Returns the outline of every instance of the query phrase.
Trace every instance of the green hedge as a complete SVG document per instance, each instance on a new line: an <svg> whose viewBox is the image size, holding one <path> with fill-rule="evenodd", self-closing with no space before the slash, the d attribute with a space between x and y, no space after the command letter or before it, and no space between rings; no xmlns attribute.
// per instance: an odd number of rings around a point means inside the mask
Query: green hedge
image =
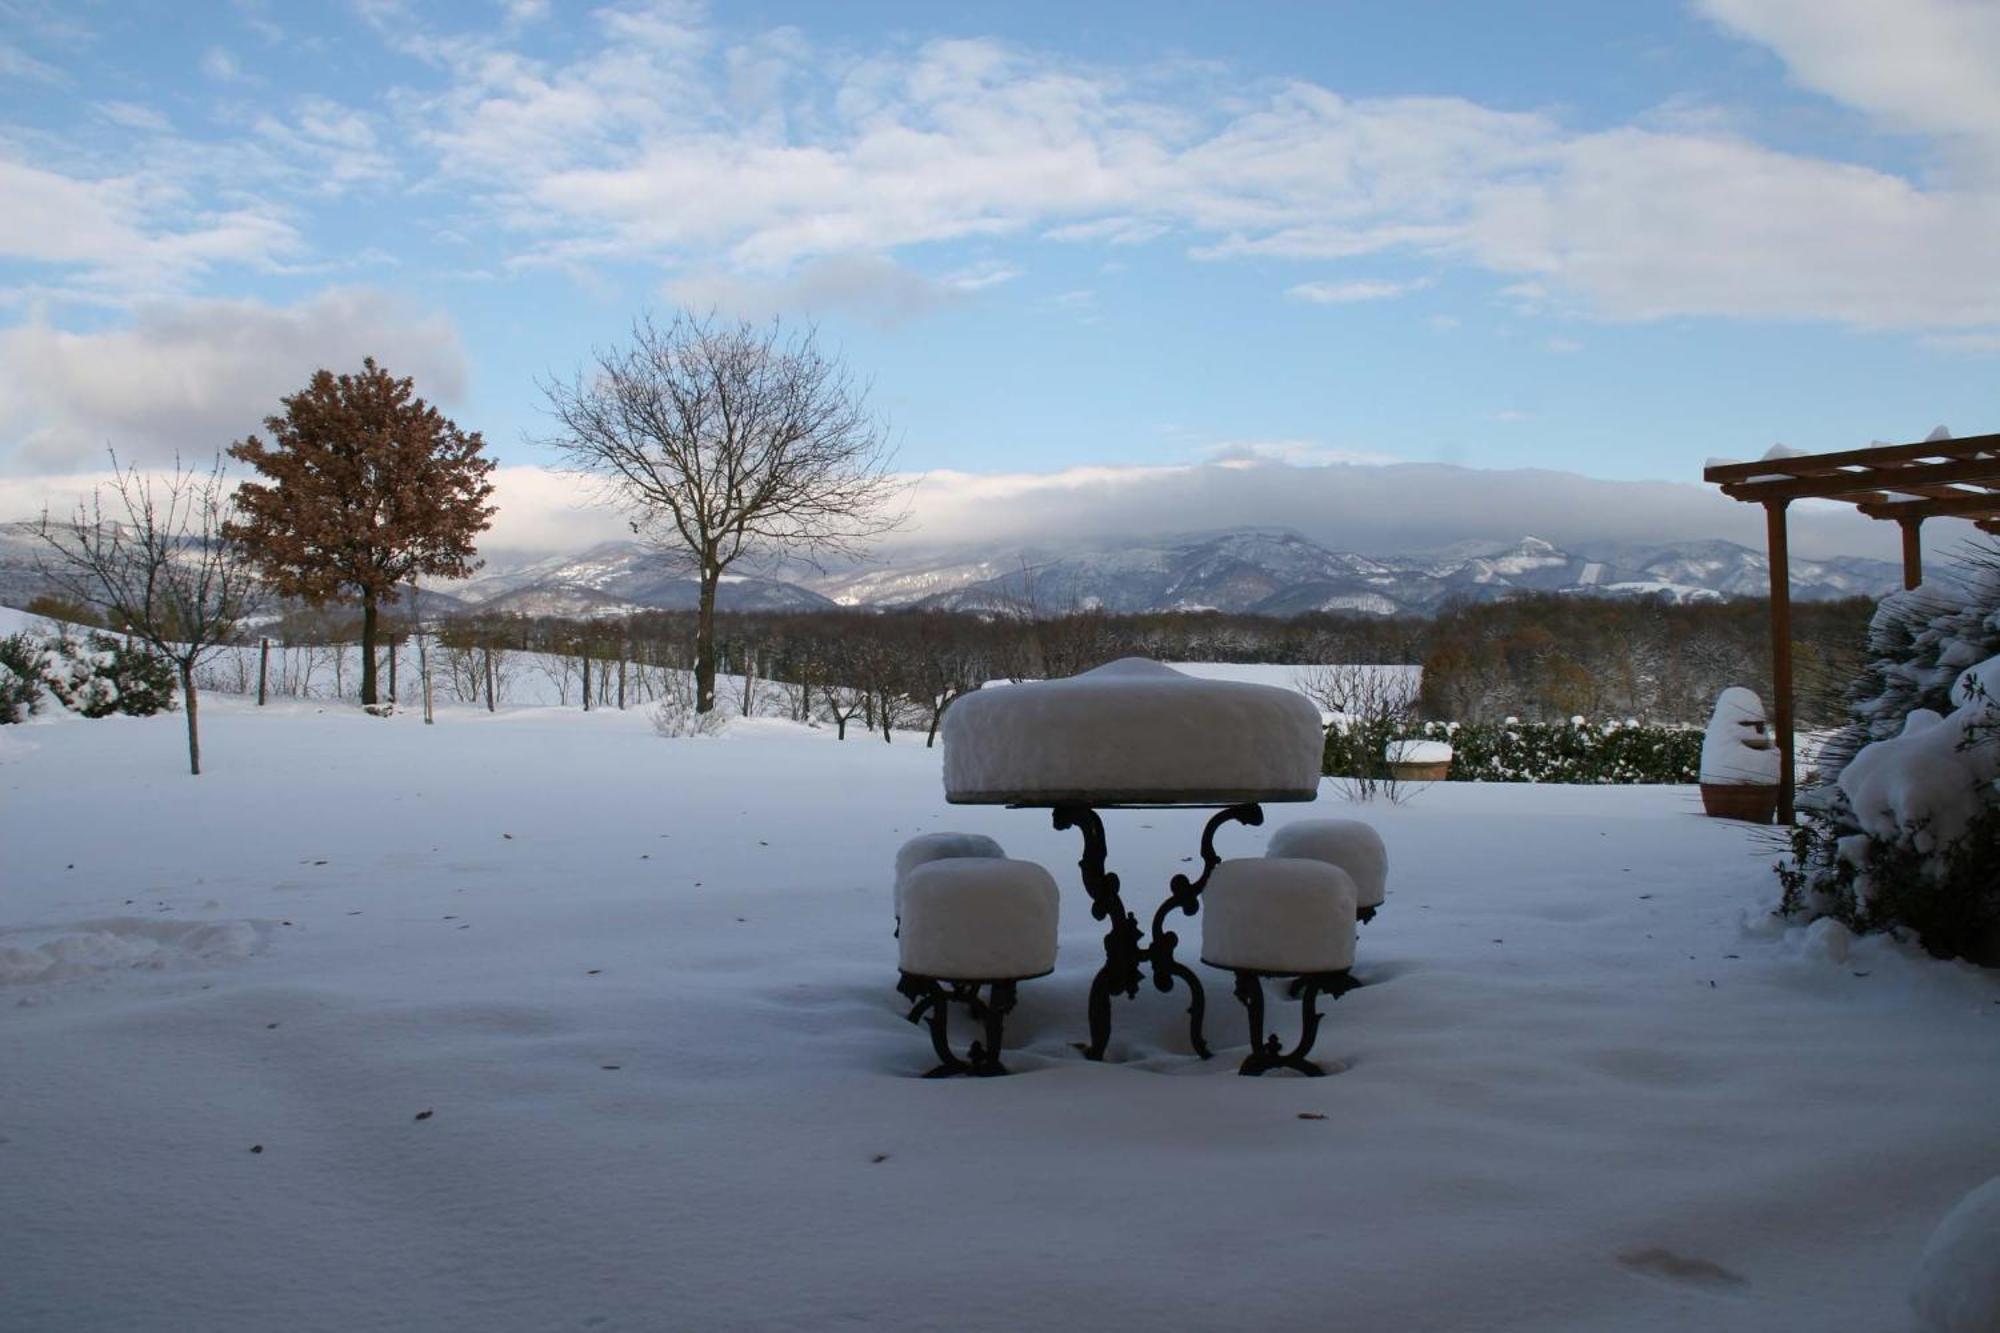
<svg viewBox="0 0 2000 1333"><path fill-rule="evenodd" d="M1332 728L1327 737L1322 770L1332 777L1381 776L1386 769L1380 758L1388 741L1396 739L1428 739L1448 742L1454 749L1448 780L1461 781L1603 784L1692 784L1698 780L1702 734L1699 729L1662 727L1631 722L1593 723L1578 718L1568 722L1424 723L1384 731L1380 727Z"/></svg>

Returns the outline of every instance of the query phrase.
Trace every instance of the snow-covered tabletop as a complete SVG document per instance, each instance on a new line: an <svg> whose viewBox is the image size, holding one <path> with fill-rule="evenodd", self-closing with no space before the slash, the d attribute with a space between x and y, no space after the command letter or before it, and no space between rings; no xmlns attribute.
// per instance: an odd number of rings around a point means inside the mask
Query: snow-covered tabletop
<svg viewBox="0 0 2000 1333"><path fill-rule="evenodd" d="M1318 791L1324 735L1316 707L1298 691L1246 682L1195 678L1148 659L1126 658L1073 677L980 690L956 700L943 719L944 781L948 801L959 804L1070 805L1220 805L1313 800Z"/></svg>

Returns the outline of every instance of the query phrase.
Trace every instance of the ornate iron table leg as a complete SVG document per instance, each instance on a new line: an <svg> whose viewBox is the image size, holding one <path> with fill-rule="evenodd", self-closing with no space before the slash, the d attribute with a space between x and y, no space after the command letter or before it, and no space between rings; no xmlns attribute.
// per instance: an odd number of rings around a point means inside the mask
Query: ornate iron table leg
<svg viewBox="0 0 2000 1333"><path fill-rule="evenodd" d="M1166 928L1166 918L1175 908L1192 917L1199 909L1199 895L1222 858L1215 852L1214 837L1223 824L1234 821L1253 827L1263 822L1261 807L1253 803L1221 809L1206 823L1201 840L1202 872L1197 880L1178 873L1170 879L1170 894L1154 913L1150 938L1143 944L1137 918L1123 906L1118 875L1106 870L1107 848L1103 823L1096 809L1079 805L1056 806L1052 813L1056 830L1081 829L1085 853L1078 863L1095 919L1111 921L1104 938L1105 962L1093 979L1089 1002L1090 1043L1085 1049L1086 1059L1102 1060L1110 1036L1112 995L1123 992L1129 999L1137 995L1145 967L1151 967L1154 988L1165 994L1179 978L1190 992L1189 1018L1191 1047L1205 1060L1211 1053L1204 1038L1205 990L1194 972L1174 957L1179 935Z"/></svg>

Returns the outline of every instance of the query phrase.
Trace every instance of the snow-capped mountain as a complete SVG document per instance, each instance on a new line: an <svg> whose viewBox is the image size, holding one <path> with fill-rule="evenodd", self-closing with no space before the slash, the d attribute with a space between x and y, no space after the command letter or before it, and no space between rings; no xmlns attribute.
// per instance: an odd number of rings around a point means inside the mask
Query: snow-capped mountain
<svg viewBox="0 0 2000 1333"><path fill-rule="evenodd" d="M1007 615L1053 614L1095 608L1124 613L1206 609L1286 616L1318 610L1427 615L1452 600L1492 600L1528 591L1607 596L1665 596L1679 602L1765 594L1769 567L1764 553L1719 539L1660 544L1588 543L1566 548L1533 536L1509 543L1468 542L1428 552L1373 556L1334 550L1287 530L1243 529L1152 540L1078 542L1064 546L903 548L868 563L825 571L794 565L727 575L718 597L724 611L808 611L836 607L956 609ZM488 554L488 564L474 580L438 586L432 611L475 610L535 615L612 616L647 609L692 609L699 587L691 572L643 543L609 542L574 556ZM1891 562L1857 557L1792 561L1793 594L1798 600L1884 594L1900 586L1900 568ZM41 589L26 525L0 525L0 601L19 606Z"/></svg>
<svg viewBox="0 0 2000 1333"><path fill-rule="evenodd" d="M1208 609L1284 616L1318 610L1424 614L1451 600L1491 600L1526 591L1618 596L1663 595L1677 601L1761 595L1769 588L1764 554L1723 540L1649 545L1598 543L1566 549L1534 536L1511 543L1463 543L1440 551L1377 556L1335 551L1290 531L1248 529L1151 541L1081 542L1064 547L907 549L868 563L828 572L790 566L726 580L718 598L724 609L807 610L835 605L880 608L920 607L1021 615L1091 609L1124 612ZM451 589L459 598L495 610L577 609L573 613L612 613L634 607L692 607L695 580L640 543L602 545L572 560L496 561L480 578ZM1875 559L1843 557L1792 563L1793 594L1798 600L1883 594L1901 585L1899 566Z"/></svg>

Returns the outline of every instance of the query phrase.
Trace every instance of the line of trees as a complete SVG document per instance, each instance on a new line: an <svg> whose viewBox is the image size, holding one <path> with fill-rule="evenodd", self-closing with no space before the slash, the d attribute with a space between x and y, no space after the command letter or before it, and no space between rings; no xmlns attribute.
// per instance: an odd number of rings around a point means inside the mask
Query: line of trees
<svg viewBox="0 0 2000 1333"><path fill-rule="evenodd" d="M1202 611L1120 615L1093 612L1027 619L935 611L722 612L713 617L716 667L736 694L718 690L718 706L737 714L764 712L876 732L913 729L932 734L950 700L986 681L1066 676L1127 655L1165 660L1337 665L1422 664L1422 686L1394 709L1401 721L1598 720L1634 718L1667 725L1700 725L1722 688L1742 683L1768 696L1768 622L1763 601L1688 604L1540 596L1448 607L1433 619L1318 612L1286 620ZM613 703L620 668L693 671L698 613L660 611L609 619L473 615L439 626L440 660L468 682L456 697L480 703L486 661L499 662L499 671L560 671L560 702L581 705L587 676L596 705ZM1801 724L1816 726L1838 717L1837 686L1849 677L1874 604L1858 599L1795 606L1795 658L1812 669L1801 674ZM292 642L353 640L354 621L294 616L289 623ZM1308 670L1298 683L1337 713L1372 713L1375 707L1316 687ZM1360 689L1388 688L1388 678L1361 672L1338 677ZM648 702L658 687L626 681L628 702Z"/></svg>

